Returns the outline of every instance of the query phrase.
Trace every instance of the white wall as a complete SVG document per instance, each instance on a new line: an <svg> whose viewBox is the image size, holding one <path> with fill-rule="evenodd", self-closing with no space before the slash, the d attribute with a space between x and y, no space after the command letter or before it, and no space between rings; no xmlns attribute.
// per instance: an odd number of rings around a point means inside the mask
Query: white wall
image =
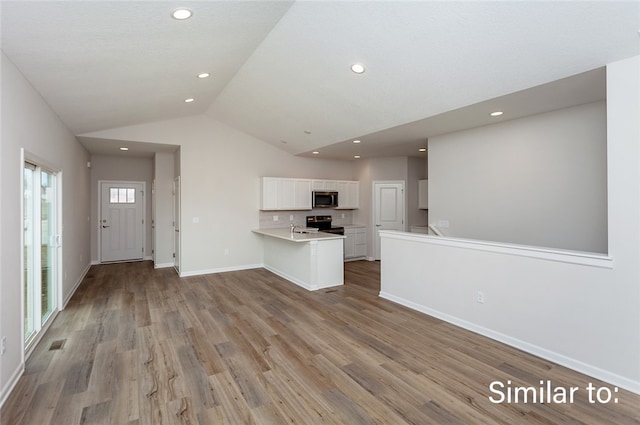
<svg viewBox="0 0 640 425"><path fill-rule="evenodd" d="M452 236L603 253L607 253L606 168L606 102L597 102L478 128L429 138L429 207L430 221L449 220L450 227L443 230L445 234Z"/></svg>
<svg viewBox="0 0 640 425"><path fill-rule="evenodd" d="M20 149L24 148L32 155L45 159L47 163L62 171L62 263L63 271L62 294L64 299L69 297L89 267L89 226L90 206L89 170L86 165L89 155L3 52L1 59L2 64L1 83L2 87L1 134L1 195L2 201L1 232L0 319L0 335L7 338L7 351L0 361L0 400L4 400L7 392L17 379L23 366L23 338L21 334L22 312L22 274L20 257L22 220L20 210L22 194L20 184L22 169Z"/></svg>
<svg viewBox="0 0 640 425"><path fill-rule="evenodd" d="M489 247L477 242L461 240L448 241L434 236L397 234L383 237L382 254L382 292L385 297L484 334L613 384L640 393L640 122L640 56L607 65L607 116L608 220L609 256L580 257L579 253L567 254L524 252L519 248ZM476 303L476 291L484 291L485 304Z"/></svg>
<svg viewBox="0 0 640 425"><path fill-rule="evenodd" d="M154 226L153 230L155 237L155 245L154 262L156 267L173 266L173 243L174 233L172 209L173 205L174 156L174 154L160 152L156 152L154 160L154 172L155 208Z"/></svg>
<svg viewBox="0 0 640 425"><path fill-rule="evenodd" d="M91 160L91 259L92 263L99 263L99 217L98 204L99 192L98 181L103 180L140 181L146 183L145 198L145 245L144 258L151 258L152 244L152 235L151 220L152 216L151 193L153 177L153 167L154 163L152 158L129 158L118 156L92 155Z"/></svg>
<svg viewBox="0 0 640 425"><path fill-rule="evenodd" d="M262 245L260 237L252 233L251 229L259 227L260 176L267 176L354 180L352 162L295 157L252 137L207 117L197 116L146 124L93 133L87 136L105 138L180 145L181 207L182 218L181 223L181 273L187 275L251 267L262 264Z"/></svg>

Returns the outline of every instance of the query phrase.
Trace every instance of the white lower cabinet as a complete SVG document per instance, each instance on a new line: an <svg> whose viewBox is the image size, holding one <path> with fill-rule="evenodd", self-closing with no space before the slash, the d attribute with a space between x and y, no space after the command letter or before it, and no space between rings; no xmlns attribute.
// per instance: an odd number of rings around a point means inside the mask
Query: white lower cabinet
<svg viewBox="0 0 640 425"><path fill-rule="evenodd" d="M362 259L366 257L367 246L366 243L366 227L360 227L351 226L345 227L344 252L344 256L345 260L351 260Z"/></svg>

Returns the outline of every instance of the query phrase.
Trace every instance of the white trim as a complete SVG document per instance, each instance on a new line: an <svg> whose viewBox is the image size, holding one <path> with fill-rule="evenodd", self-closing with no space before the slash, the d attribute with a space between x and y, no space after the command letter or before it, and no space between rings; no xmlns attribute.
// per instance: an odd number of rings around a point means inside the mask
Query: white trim
<svg viewBox="0 0 640 425"><path fill-rule="evenodd" d="M155 263L154 265L154 269L169 268L174 267L174 263Z"/></svg>
<svg viewBox="0 0 640 425"><path fill-rule="evenodd" d="M179 273L179 277L189 277L209 274L213 274L234 271L248 270L250 269L263 268L265 264L254 264L250 265L246 265L234 266L218 268L211 269L181 272Z"/></svg>
<svg viewBox="0 0 640 425"><path fill-rule="evenodd" d="M372 244L370 252L373 254L371 258L375 261L376 259L376 252L382 249L376 234L377 229L376 224L376 185L383 184L402 185L403 224L403 230L407 230L407 205L406 186L407 184L405 180L373 180L371 187L372 192L371 199L371 207L370 217L372 225L371 228L371 240Z"/></svg>
<svg viewBox="0 0 640 425"><path fill-rule="evenodd" d="M62 304L61 305L60 310L64 310L74 294L86 276L92 265L93 264L88 264L77 280L73 287L69 293L64 299Z"/></svg>
<svg viewBox="0 0 640 425"><path fill-rule="evenodd" d="M42 339L50 327L57 316L59 314L60 310L56 308L51 313L42 327L30 344L28 348L25 352L25 360L26 362L35 350Z"/></svg>
<svg viewBox="0 0 640 425"><path fill-rule="evenodd" d="M583 265L602 268L613 269L614 265L613 257L606 254L602 254L577 251L564 250L541 247L484 241L440 236L436 236L424 234L389 231L383 231L379 232L387 238L402 240L467 249L533 258L564 263Z"/></svg>
<svg viewBox="0 0 640 425"><path fill-rule="evenodd" d="M528 353L535 355L571 369L635 393L640 395L640 383L624 377L576 360L555 352L500 333L464 320L454 316L449 315L414 302L381 291L379 294L380 297L447 322L473 332L522 350Z"/></svg>
<svg viewBox="0 0 640 425"><path fill-rule="evenodd" d="M311 291L315 291L332 287L343 286L344 283L339 283L334 285L324 286L313 285L309 285L303 281L292 276L282 271L271 266L263 265L262 267L267 270L288 281L306 290Z"/></svg>
<svg viewBox="0 0 640 425"><path fill-rule="evenodd" d="M18 367L13 373L10 377L6 384L2 389L2 391L0 394L0 410L4 405L4 404L10 395L22 376L25 371L25 364L23 360L18 366Z"/></svg>
<svg viewBox="0 0 640 425"><path fill-rule="evenodd" d="M64 272L63 268L64 266L64 233L62 213L63 213L63 172L61 169L57 174L55 179L56 189L55 189L57 198L56 201L56 220L57 232L59 236L56 256L58 276L57 277L56 293L53 295L57 298L55 307L59 310L62 310L63 300Z"/></svg>
<svg viewBox="0 0 640 425"><path fill-rule="evenodd" d="M20 347L21 365L25 363L28 357L47 330L61 309L61 305L63 289L63 241L63 210L62 205L63 170L58 166L30 152L23 147L20 151L20 171L19 182L22 195L20 199L20 207L21 227L24 228L24 169L27 162L36 166L36 170L40 169L52 174L53 178L55 201L54 221L55 227L54 231L57 242L55 246L55 262L56 274L51 296L53 302L52 311L44 324L40 326L33 338L26 345L24 339L24 320L20 320L21 349ZM20 290L21 296L20 305L21 317L24 318L25 314L24 307L25 303L24 292L25 284L24 273L21 273L20 282ZM20 265L22 271L25 267L24 246L24 229L20 233Z"/></svg>
<svg viewBox="0 0 640 425"><path fill-rule="evenodd" d="M267 270L288 281L292 283L309 291L320 289L318 287L314 287L305 283L301 280L294 277L278 269L271 266L264 265L263 267Z"/></svg>

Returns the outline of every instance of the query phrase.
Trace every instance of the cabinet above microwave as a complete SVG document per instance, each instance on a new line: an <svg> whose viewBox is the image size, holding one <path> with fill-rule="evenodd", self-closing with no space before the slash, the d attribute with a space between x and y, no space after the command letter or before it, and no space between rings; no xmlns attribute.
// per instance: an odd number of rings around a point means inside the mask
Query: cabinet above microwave
<svg viewBox="0 0 640 425"><path fill-rule="evenodd" d="M295 178L261 177L261 191L260 210L268 211L273 210L311 210L313 206L312 196L314 191L325 192L338 192L338 206L333 208L340 209L359 209L359 181L335 180L318 180Z"/></svg>

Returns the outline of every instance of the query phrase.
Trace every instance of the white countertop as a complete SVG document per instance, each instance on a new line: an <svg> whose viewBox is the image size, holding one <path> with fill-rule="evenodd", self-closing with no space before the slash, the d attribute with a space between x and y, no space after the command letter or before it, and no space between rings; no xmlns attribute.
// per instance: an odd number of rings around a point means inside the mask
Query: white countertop
<svg viewBox="0 0 640 425"><path fill-rule="evenodd" d="M267 229L257 229L251 230L255 233L294 242L303 242L338 239L345 239L344 235L333 234L324 232L310 233L294 233L292 234L289 228L271 228Z"/></svg>

